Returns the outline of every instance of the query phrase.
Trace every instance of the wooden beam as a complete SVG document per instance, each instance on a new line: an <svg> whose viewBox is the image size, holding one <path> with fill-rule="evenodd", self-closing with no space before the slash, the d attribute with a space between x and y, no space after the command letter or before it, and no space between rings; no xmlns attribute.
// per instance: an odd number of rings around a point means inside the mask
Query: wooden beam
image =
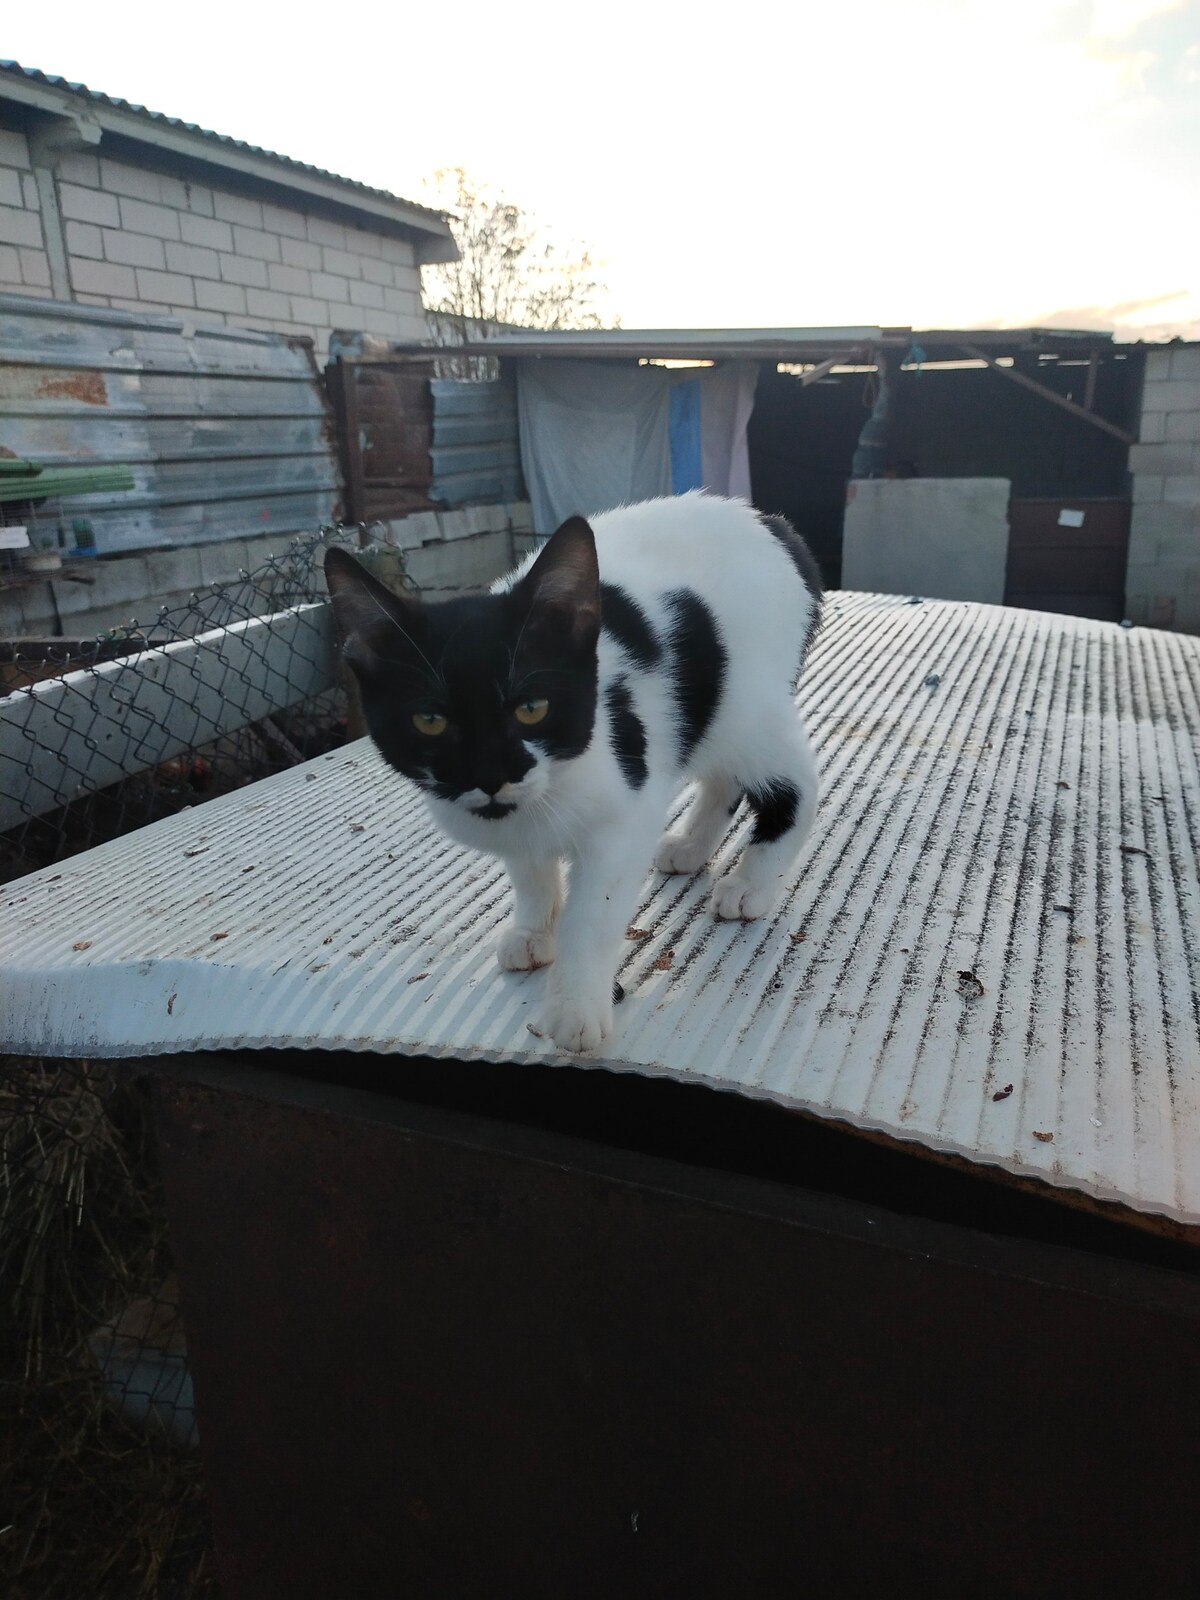
<svg viewBox="0 0 1200 1600"><path fill-rule="evenodd" d="M1099 354L1098 350L1093 350L1090 356L1083 403L1084 409L1091 413L1094 408L1095 393L1099 366Z"/></svg>
<svg viewBox="0 0 1200 1600"><path fill-rule="evenodd" d="M802 387L806 387L820 380L829 374L834 367L850 361L858 352L852 349L823 361L807 372L802 374L800 380Z"/></svg>
<svg viewBox="0 0 1200 1600"><path fill-rule="evenodd" d="M977 347L963 342L959 347L973 359L984 361L992 370L1058 406L1072 415L1113 436L1129 446L1137 442L1134 436L1100 416L1013 368L1003 367Z"/></svg>
<svg viewBox="0 0 1200 1600"><path fill-rule="evenodd" d="M366 519L363 450L357 391L358 363L340 357L326 368L327 386L335 416L346 491L345 521L360 524Z"/></svg>

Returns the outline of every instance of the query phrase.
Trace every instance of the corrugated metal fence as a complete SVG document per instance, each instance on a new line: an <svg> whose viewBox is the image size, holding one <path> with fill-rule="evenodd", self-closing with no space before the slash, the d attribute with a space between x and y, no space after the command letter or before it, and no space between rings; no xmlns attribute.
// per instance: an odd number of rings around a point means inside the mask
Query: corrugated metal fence
<svg viewBox="0 0 1200 1600"><path fill-rule="evenodd" d="M350 521L390 520L437 507L506 503L523 498L515 382L511 373L486 381L434 377L433 360L343 354L327 368L328 393L337 421L347 493L347 514Z"/></svg>
<svg viewBox="0 0 1200 1600"><path fill-rule="evenodd" d="M89 516L100 553L214 541L264 532L300 532L334 520L342 493L337 460L311 349L304 340L216 326L187 331L179 320L0 294L0 450L45 465L128 464L135 477L133 492L72 498L68 517Z"/></svg>
<svg viewBox="0 0 1200 1600"><path fill-rule="evenodd" d="M432 499L450 506L484 502L507 502L524 496L520 459L515 381L511 372L496 381L475 382L452 379L433 379Z"/></svg>

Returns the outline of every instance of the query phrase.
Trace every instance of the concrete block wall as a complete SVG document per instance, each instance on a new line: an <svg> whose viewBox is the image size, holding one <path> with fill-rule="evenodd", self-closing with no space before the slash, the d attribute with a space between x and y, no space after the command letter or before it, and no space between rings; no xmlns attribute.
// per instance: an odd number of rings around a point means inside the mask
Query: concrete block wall
<svg viewBox="0 0 1200 1600"><path fill-rule="evenodd" d="M1200 343L1152 350L1147 355L1139 442L1130 449L1130 469L1133 475L1133 504L1126 584L1126 615L1135 623L1200 634Z"/></svg>
<svg viewBox="0 0 1200 1600"><path fill-rule="evenodd" d="M36 183L25 135L0 128L0 290L50 296L51 276L43 231L48 227L61 237L71 299L87 304L181 316L185 322L232 325L311 337L322 360L333 328L352 329L394 340L425 338L419 271L411 240L276 203L228 187L186 181L165 171L92 152L65 154L56 159L52 185ZM38 194L52 193L58 215L43 219Z"/></svg>
<svg viewBox="0 0 1200 1600"><path fill-rule="evenodd" d="M85 584L57 577L11 589L0 589L0 639L35 639L57 636L60 622L63 636L84 638L137 620L144 627L153 624L162 605L172 609L186 605L190 595L216 583L234 583L241 571L252 572L271 556L285 552L289 541L276 534L88 561ZM383 526L382 537L404 551L406 565L426 598L436 599L467 590L484 588L512 567L532 537L532 515L527 502L501 506L476 506L448 512L428 512Z"/></svg>
<svg viewBox="0 0 1200 1600"><path fill-rule="evenodd" d="M215 583L233 583L241 571L251 572L271 556L284 553L289 541L277 534L90 560L82 570L89 582L76 582L59 574L14 589L0 589L0 639L38 639L58 636L60 621L62 636L83 638L128 625L135 619L144 628L154 625L162 605L172 609L188 604L189 597Z"/></svg>
<svg viewBox="0 0 1200 1600"><path fill-rule="evenodd" d="M42 227L38 193L25 134L0 127L0 291L47 298L51 295L49 266Z"/></svg>
<svg viewBox="0 0 1200 1600"><path fill-rule="evenodd" d="M421 512L386 524L384 538L405 552L406 567L426 598L436 600L469 589L483 589L510 570L529 548L533 538L532 509L526 501L506 505L472 506L450 511Z"/></svg>

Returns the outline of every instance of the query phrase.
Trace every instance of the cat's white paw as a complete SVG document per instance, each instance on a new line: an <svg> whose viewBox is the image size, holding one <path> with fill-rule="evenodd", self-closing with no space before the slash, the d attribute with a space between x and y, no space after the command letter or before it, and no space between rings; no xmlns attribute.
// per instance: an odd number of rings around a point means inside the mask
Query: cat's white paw
<svg viewBox="0 0 1200 1600"><path fill-rule="evenodd" d="M510 926L500 936L496 950L497 960L500 967L507 971L530 971L550 965L555 959L555 937L552 930L534 930Z"/></svg>
<svg viewBox="0 0 1200 1600"><path fill-rule="evenodd" d="M718 919L747 921L760 919L770 909L775 897L774 890L757 888L748 885L734 872L719 880L714 888L711 901L714 913Z"/></svg>
<svg viewBox="0 0 1200 1600"><path fill-rule="evenodd" d="M586 1001L560 996L550 996L530 1029L536 1035L550 1039L562 1050L577 1053L597 1050L612 1033L612 1002Z"/></svg>
<svg viewBox="0 0 1200 1600"><path fill-rule="evenodd" d="M654 858L654 866L658 871L669 874L695 874L706 864L707 855L694 840L685 835L668 833L661 839Z"/></svg>

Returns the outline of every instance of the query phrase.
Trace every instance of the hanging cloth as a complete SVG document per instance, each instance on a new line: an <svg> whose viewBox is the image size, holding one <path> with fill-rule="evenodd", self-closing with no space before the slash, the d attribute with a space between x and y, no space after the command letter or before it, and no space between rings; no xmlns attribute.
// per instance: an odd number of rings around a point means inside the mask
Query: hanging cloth
<svg viewBox="0 0 1200 1600"><path fill-rule="evenodd" d="M536 532L544 538L572 514L588 515L671 493L670 410L670 375L665 369L595 361L524 360L518 363L518 399L522 464Z"/></svg>
<svg viewBox="0 0 1200 1600"><path fill-rule="evenodd" d="M703 374L701 381L701 466L703 487L714 494L752 499L747 428L753 409L759 368L756 362L730 362Z"/></svg>

